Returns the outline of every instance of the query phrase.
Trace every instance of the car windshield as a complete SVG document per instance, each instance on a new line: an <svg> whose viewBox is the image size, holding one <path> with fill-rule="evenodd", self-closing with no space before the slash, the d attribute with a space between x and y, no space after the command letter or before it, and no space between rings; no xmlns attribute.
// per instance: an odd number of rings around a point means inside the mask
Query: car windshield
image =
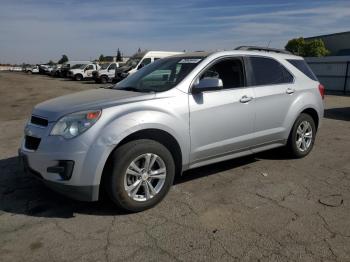
<svg viewBox="0 0 350 262"><path fill-rule="evenodd" d="M143 57L131 57L125 64L125 66L132 67L132 68L136 67L142 58Z"/></svg>
<svg viewBox="0 0 350 262"><path fill-rule="evenodd" d="M103 70L107 69L110 64L108 63L104 64L102 64L100 69Z"/></svg>
<svg viewBox="0 0 350 262"><path fill-rule="evenodd" d="M82 69L83 69L88 65L86 64L82 64L77 68Z"/></svg>
<svg viewBox="0 0 350 262"><path fill-rule="evenodd" d="M141 69L128 77L114 86L113 88L116 89L126 90L138 92L161 92L169 90L174 87L188 75L200 62L204 58L200 57L173 57L161 59Z"/></svg>

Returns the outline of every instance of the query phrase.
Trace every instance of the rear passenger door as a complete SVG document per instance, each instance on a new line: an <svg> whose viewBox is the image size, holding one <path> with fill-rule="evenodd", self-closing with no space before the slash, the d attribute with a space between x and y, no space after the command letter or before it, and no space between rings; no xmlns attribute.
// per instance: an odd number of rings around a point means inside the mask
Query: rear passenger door
<svg viewBox="0 0 350 262"><path fill-rule="evenodd" d="M269 57L252 56L244 58L246 63L247 80L248 86L252 86L255 98L254 105L256 114L255 118L254 135L255 139L254 140L255 147L268 146L272 144L278 144L284 142L283 139L286 139L287 128L285 122L288 111L292 104L295 90L293 85L294 79L293 75L278 61Z"/></svg>

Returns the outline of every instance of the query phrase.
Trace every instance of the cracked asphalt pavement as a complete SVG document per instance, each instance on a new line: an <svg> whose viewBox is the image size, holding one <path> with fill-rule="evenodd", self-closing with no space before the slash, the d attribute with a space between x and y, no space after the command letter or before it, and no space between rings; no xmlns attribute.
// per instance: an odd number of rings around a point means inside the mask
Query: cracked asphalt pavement
<svg viewBox="0 0 350 262"><path fill-rule="evenodd" d="M193 170L178 178L166 199L154 208L137 214L127 214L120 211L107 199L94 203L88 203L73 201L53 192L34 179L25 175L19 168L16 155L26 120L35 104L52 97L99 86L88 82L75 82L35 75L29 76L20 73L0 72L0 87L1 107L0 122L0 261L202 261L350 261L350 96L326 96L326 111L322 126L318 133L314 149L305 159L289 160L282 150L274 150Z"/></svg>

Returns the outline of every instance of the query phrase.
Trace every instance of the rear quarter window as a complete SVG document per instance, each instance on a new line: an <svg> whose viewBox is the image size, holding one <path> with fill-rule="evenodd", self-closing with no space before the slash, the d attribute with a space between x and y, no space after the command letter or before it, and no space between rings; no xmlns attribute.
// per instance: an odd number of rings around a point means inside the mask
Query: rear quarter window
<svg viewBox="0 0 350 262"><path fill-rule="evenodd" d="M317 77L315 75L311 69L305 61L305 60L290 59L286 60L295 67L305 75L311 79L315 81L318 81Z"/></svg>
<svg viewBox="0 0 350 262"><path fill-rule="evenodd" d="M277 61L273 59L265 57L249 57L246 62L247 68L247 73L248 81L250 86L259 86L268 85L285 84L292 83L294 79L290 72L281 64Z"/></svg>

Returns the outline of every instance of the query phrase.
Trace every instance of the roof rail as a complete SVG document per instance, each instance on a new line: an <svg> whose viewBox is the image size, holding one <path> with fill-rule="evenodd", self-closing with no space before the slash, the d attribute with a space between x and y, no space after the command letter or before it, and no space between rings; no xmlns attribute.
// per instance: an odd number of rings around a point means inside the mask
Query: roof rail
<svg viewBox="0 0 350 262"><path fill-rule="evenodd" d="M235 49L235 50L239 50L252 51L260 51L271 52L287 54L293 54L290 52L285 50L273 48L264 47L252 46L240 46L236 48Z"/></svg>

